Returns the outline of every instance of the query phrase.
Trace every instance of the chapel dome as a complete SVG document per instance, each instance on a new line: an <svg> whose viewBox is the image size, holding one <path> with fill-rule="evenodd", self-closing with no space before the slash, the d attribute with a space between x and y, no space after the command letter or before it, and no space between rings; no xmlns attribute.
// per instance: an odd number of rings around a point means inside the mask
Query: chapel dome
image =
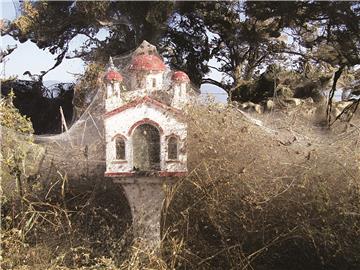
<svg viewBox="0 0 360 270"><path fill-rule="evenodd" d="M142 54L143 55L138 55L133 58L130 65L129 69L131 70L140 71L164 71L165 69L165 65L163 61L157 56L156 55L152 55Z"/></svg>
<svg viewBox="0 0 360 270"><path fill-rule="evenodd" d="M190 80L188 76L185 72L181 71L177 71L173 73L172 77L172 81L180 83L185 82L189 82Z"/></svg>
<svg viewBox="0 0 360 270"><path fill-rule="evenodd" d="M107 72L105 76L105 80L110 81L115 81L122 82L123 80L123 76L118 72L114 70L111 70Z"/></svg>

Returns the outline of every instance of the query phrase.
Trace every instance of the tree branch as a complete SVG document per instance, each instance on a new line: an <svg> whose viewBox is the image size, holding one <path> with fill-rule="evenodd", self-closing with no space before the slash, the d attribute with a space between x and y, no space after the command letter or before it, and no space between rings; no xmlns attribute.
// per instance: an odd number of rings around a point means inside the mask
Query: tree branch
<svg viewBox="0 0 360 270"><path fill-rule="evenodd" d="M316 61L317 63L319 60L319 59L310 55L305 54L300 52L285 50L280 50L279 53L283 53L297 55L302 56L302 57L311 59Z"/></svg>
<svg viewBox="0 0 360 270"><path fill-rule="evenodd" d="M327 121L330 128L331 125L331 116L332 106L332 102L336 89L337 82L341 75L345 67L345 65L341 65L337 71L335 72L333 82L332 87L329 93L329 95L327 107Z"/></svg>
<svg viewBox="0 0 360 270"><path fill-rule="evenodd" d="M49 72L54 69L61 64L68 50L68 47L66 47L56 58L56 62L53 67L52 67L45 72L41 75L40 76L39 80L42 81L42 78Z"/></svg>
<svg viewBox="0 0 360 270"><path fill-rule="evenodd" d="M226 88L223 84L215 80L208 78L203 79L201 80L201 84L211 84L221 88L225 90Z"/></svg>
<svg viewBox="0 0 360 270"><path fill-rule="evenodd" d="M219 68L208 65L208 67L216 70L220 72L224 72Z"/></svg>

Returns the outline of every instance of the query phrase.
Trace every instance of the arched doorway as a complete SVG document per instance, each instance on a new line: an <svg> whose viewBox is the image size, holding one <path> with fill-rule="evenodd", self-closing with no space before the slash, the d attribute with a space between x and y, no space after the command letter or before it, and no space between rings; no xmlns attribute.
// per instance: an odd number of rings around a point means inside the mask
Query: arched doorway
<svg viewBox="0 0 360 270"><path fill-rule="evenodd" d="M150 124L142 124L137 127L134 131L132 140L133 144L133 162L135 170L144 171L160 170L160 134L157 128Z"/></svg>

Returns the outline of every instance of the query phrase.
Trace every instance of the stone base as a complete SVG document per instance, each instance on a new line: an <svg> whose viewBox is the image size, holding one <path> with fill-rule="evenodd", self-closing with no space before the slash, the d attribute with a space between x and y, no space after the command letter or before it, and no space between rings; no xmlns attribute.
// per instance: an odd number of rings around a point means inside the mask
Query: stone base
<svg viewBox="0 0 360 270"><path fill-rule="evenodd" d="M172 182L163 178L155 177L139 177L135 178L128 178L113 181L117 183L121 183L125 191L132 213L134 236L143 240L150 249L156 249L160 248L161 240L161 216L162 208L165 197L165 190L166 186L170 186Z"/></svg>

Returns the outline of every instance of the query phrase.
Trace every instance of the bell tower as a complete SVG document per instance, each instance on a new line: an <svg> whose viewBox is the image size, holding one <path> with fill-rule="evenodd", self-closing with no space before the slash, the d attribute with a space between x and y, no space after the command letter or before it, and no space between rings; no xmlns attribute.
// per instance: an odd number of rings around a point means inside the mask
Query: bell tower
<svg viewBox="0 0 360 270"><path fill-rule="evenodd" d="M187 91L189 84L190 80L187 74L181 71L177 71L173 73L172 78L174 94L171 105L175 108L180 109L188 102L188 96Z"/></svg>
<svg viewBox="0 0 360 270"><path fill-rule="evenodd" d="M118 72L113 63L113 61L111 57L110 56L109 62L109 66L104 79L106 87L106 92L105 109L106 111L110 111L122 105L122 101L121 94L122 90L124 90L123 78L121 74Z"/></svg>

